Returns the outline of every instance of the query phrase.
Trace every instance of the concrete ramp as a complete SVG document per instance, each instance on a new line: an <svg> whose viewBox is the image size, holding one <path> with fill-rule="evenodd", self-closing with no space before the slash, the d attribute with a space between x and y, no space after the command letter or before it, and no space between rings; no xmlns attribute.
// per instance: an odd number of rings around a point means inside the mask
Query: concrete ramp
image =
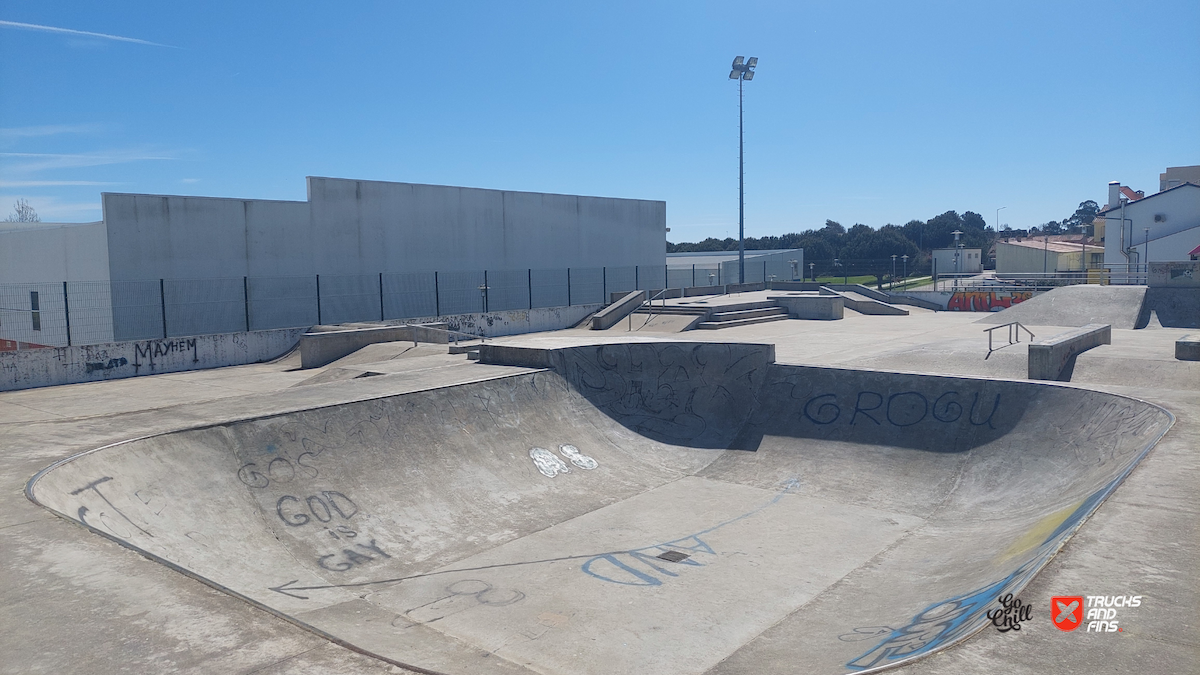
<svg viewBox="0 0 1200 675"><path fill-rule="evenodd" d="M548 349L484 346L481 360L543 368L466 384L191 428L96 449L55 465L29 481L29 498L91 530L335 641L393 663L441 673L797 673L863 672L894 665L949 646L983 628L999 594L1019 593L1172 424L1170 413L1139 400L1056 385L777 364L770 345L660 341Z"/></svg>
<svg viewBox="0 0 1200 675"><path fill-rule="evenodd" d="M1131 329L1145 327L1149 312L1144 308L1147 286L1085 285L1072 285L1054 289L1001 311L988 314L975 323L1001 324L1017 321L1026 325L1080 327L1089 324L1108 324L1117 329Z"/></svg>

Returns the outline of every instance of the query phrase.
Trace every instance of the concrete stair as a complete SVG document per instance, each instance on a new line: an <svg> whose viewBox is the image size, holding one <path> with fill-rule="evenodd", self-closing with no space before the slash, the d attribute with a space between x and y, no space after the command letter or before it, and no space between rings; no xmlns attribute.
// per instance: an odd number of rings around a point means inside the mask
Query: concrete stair
<svg viewBox="0 0 1200 675"><path fill-rule="evenodd" d="M782 307L773 306L768 307L717 312L709 314L708 320L697 324L696 329L711 330L776 321L788 318L788 310Z"/></svg>

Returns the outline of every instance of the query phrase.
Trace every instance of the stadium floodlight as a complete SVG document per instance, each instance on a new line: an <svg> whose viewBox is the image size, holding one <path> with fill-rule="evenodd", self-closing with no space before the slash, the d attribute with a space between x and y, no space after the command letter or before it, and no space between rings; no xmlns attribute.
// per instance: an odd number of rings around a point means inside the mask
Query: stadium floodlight
<svg viewBox="0 0 1200 675"><path fill-rule="evenodd" d="M741 56L737 56L732 63L732 68L729 78L737 80L739 84L739 283L745 284L744 253L744 137L742 83L753 79L755 68L758 62L758 57L750 57L747 61Z"/></svg>

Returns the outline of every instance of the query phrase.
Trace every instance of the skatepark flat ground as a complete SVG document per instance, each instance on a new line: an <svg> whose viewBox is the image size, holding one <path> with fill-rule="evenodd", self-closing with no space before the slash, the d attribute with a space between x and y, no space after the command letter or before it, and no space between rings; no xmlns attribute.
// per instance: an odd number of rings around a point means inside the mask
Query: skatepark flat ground
<svg viewBox="0 0 1200 675"><path fill-rule="evenodd" d="M218 424L252 415L285 415L307 408L533 373L534 369L474 363L459 355L422 354L417 358L390 359L384 376L304 386L315 372L295 370L291 361L0 394L0 541L0 655L0 672L147 672L364 673L404 671L330 641L141 556L27 501L22 491L30 477L60 459L110 443L203 424ZM1175 415L1175 424L1019 596L1035 604L1035 616L1017 632L982 631L967 641L897 670L912 673L1059 672L1195 672L1200 656L1195 608L1200 605L1200 537L1197 531L1200 476L1200 375L1195 364L1173 360L1173 341L1189 331L1175 329L1113 330L1113 342L1079 356L1070 385L1128 396L1161 406ZM547 348L616 341L714 341L773 345L776 363L1012 379L1025 377L1024 345L1009 347L984 359L988 344L977 314L936 313L913 309L910 316L848 316L834 323L790 320L708 332L626 334L572 330L491 340L497 344ZM1121 634L1061 633L1046 620L1050 595L1142 595L1148 600ZM711 494L713 515L755 508L759 493L748 476L740 493L695 476L610 506L638 511L638 499L649 500L664 520L688 520L689 514L661 511L683 497ZM760 637L744 636L752 648L724 663L725 673L786 669L788 652L772 646L803 641L803 630L774 623L786 605L763 600ZM861 561L869 552L852 548L888 541L899 510L894 524L863 532L843 550L827 553L804 583L824 583L822 574L840 574L838 560ZM701 641L674 654L680 672L699 672L730 651L715 643L713 658L677 659L709 648ZM829 527L876 522L867 510L887 506L872 504L830 511ZM585 517L570 521L577 532L547 530L545 549L589 532ZM675 596L681 627L700 620L705 607ZM795 495L780 503L811 516L814 495ZM491 627L461 622L448 631L463 635L485 634ZM548 609L535 616L549 629L562 619ZM1032 326L1039 338L1064 329ZM478 556L503 555L503 546ZM793 593L785 584L771 595ZM753 590L731 588L736 596Z"/></svg>

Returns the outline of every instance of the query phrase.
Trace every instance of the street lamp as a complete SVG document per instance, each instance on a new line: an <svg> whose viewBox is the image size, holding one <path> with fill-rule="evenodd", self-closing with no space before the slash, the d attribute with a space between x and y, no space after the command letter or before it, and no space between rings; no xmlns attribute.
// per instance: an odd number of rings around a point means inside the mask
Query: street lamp
<svg viewBox="0 0 1200 675"><path fill-rule="evenodd" d="M999 211L1007 208L1006 206L1004 207L1000 207L996 209L996 232L998 233L1000 232L999 221Z"/></svg>
<svg viewBox="0 0 1200 675"><path fill-rule="evenodd" d="M788 261L789 265L791 269L791 279L794 281L798 273L798 261L794 259Z"/></svg>
<svg viewBox="0 0 1200 675"><path fill-rule="evenodd" d="M906 289L907 283L906 284L907 277L907 271L906 269L909 256L906 254L901 257L903 261L903 272L904 286Z"/></svg>
<svg viewBox="0 0 1200 675"><path fill-rule="evenodd" d="M752 80L754 76L754 70L758 61L758 57L751 57L743 63L743 56L737 56L732 63L732 69L728 78L737 80L739 84L739 283L745 284L744 265L744 174L743 93L743 82Z"/></svg>
<svg viewBox="0 0 1200 675"><path fill-rule="evenodd" d="M892 276L890 288L894 289L895 278L896 274L896 260L898 256L895 254L891 254L892 264Z"/></svg>
<svg viewBox="0 0 1200 675"><path fill-rule="evenodd" d="M815 263L810 262L810 275L812 279L813 282L816 282L815 271Z"/></svg>

